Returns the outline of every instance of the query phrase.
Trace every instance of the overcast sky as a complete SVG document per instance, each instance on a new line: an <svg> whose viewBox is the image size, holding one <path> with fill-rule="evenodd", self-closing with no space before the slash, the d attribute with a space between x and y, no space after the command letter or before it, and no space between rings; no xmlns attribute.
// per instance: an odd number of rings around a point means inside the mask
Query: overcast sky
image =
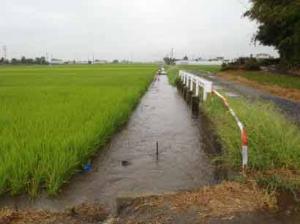
<svg viewBox="0 0 300 224"><path fill-rule="evenodd" d="M9 57L19 57L23 55L33 57L44 55L48 52L52 57L67 59L91 59L93 54L99 59L158 60L165 56L174 48L175 56L179 58L185 55L192 57L212 57L217 56L234 57L260 53L266 53L277 54L272 48L254 45L251 40L258 26L242 16L249 6L248 0L0 0L0 46L7 45Z"/></svg>

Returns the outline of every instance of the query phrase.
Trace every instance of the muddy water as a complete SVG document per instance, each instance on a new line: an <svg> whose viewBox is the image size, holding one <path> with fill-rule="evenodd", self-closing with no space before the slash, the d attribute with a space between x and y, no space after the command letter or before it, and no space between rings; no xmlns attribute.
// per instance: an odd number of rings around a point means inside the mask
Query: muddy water
<svg viewBox="0 0 300 224"><path fill-rule="evenodd" d="M214 169L203 149L198 119L192 117L190 110L175 88L170 86L166 76L162 76L159 81L154 82L135 111L128 123L99 154L100 154L93 162L93 172L77 174L56 198L48 198L45 194L33 201L24 196L16 198L5 198L0 201L0 205L21 208L25 207L58 210L85 202L100 202L112 208L117 197L135 193L159 193L189 189L214 183ZM158 141L158 156L155 154Z"/></svg>

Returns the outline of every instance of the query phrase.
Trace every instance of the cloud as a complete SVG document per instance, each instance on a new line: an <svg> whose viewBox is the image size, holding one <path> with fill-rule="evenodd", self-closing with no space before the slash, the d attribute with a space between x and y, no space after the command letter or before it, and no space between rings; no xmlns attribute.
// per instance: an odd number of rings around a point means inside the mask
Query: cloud
<svg viewBox="0 0 300 224"><path fill-rule="evenodd" d="M24 55L33 57L43 55L47 52L56 57L70 59L86 59L94 54L99 59L108 59L157 60L165 56L173 47L178 58L186 54L206 57L219 55L229 57L233 57L261 52L276 53L273 49L261 46L255 46L251 43L251 39L257 28L256 24L242 17L246 5L239 0L179 0L175 1L167 0L68 0L61 1L55 0L48 1L27 0L0 0L1 9L0 20L0 45L6 44L8 48L8 54L12 57L18 57Z"/></svg>

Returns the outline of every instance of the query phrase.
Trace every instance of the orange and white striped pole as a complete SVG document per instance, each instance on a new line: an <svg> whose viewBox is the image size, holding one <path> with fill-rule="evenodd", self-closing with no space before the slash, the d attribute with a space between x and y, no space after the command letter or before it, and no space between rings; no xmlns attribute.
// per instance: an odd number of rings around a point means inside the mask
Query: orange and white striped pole
<svg viewBox="0 0 300 224"><path fill-rule="evenodd" d="M220 98L221 98L224 104L231 114L235 120L240 130L241 134L242 152L241 150L242 158L242 168L245 169L248 164L248 136L246 130L244 126L236 114L230 106L226 98L222 95L216 90L214 90L211 92Z"/></svg>

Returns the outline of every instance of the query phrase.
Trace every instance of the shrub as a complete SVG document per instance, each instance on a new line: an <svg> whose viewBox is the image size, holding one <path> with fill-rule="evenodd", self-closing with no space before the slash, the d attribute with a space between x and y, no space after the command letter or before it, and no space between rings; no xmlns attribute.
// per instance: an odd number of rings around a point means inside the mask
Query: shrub
<svg viewBox="0 0 300 224"><path fill-rule="evenodd" d="M244 69L247 70L252 70L250 71L255 70L260 70L260 65L255 58L250 58L246 60L244 65Z"/></svg>

